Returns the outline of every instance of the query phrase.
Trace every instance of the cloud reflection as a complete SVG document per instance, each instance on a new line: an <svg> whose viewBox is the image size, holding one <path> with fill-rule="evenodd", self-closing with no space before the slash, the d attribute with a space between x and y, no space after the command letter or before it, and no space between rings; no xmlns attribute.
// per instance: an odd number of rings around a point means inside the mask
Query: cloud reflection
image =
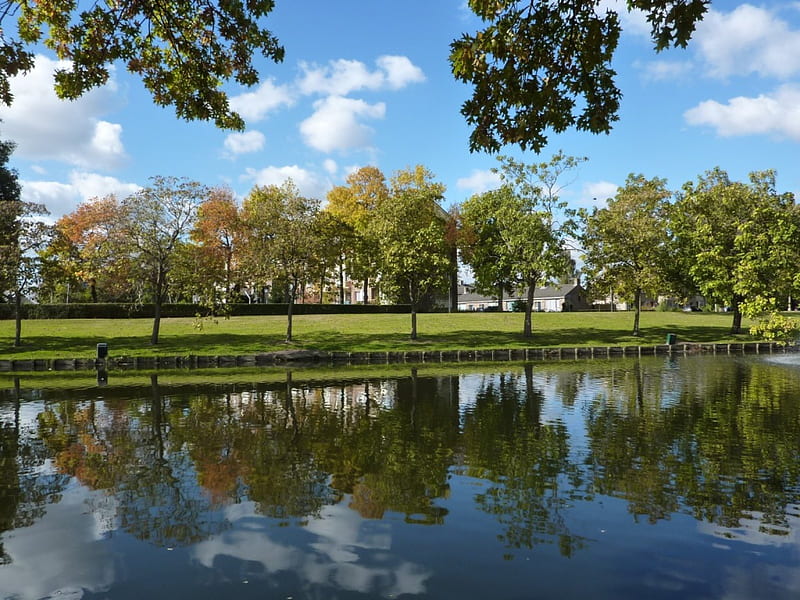
<svg viewBox="0 0 800 600"><path fill-rule="evenodd" d="M421 565L398 558L391 553L391 527L389 523L363 519L343 504L325 507L319 518L311 519L302 531L303 536L312 538L307 545L293 545L274 540L276 530L273 523L257 515L254 502L230 507L226 512L227 519L233 523L232 529L196 545L193 551L194 560L211 569L225 557L262 565L265 573L274 575L282 571L292 571L307 585L332 587L344 591L377 594L388 597L404 594L422 594L426 592L426 582L433 573Z"/></svg>
<svg viewBox="0 0 800 600"><path fill-rule="evenodd" d="M14 569L0 569L0 595L5 598L41 598L56 594L62 599L81 598L84 591L99 592L109 590L115 579L115 569L112 556L102 542L103 526L99 523L97 514L86 510L86 493L84 488L74 488L65 492L61 502L48 506L47 513L32 526L18 529L11 535L4 538L3 542L13 561Z"/></svg>

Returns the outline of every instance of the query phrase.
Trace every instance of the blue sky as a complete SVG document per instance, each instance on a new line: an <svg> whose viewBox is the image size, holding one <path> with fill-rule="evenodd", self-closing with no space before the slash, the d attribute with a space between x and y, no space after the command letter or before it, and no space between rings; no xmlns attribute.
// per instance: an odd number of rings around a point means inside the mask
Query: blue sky
<svg viewBox="0 0 800 600"><path fill-rule="evenodd" d="M357 167L374 164L386 174L417 164L425 164L446 187L445 206L493 186L494 156L468 152L469 130L459 110L470 88L454 81L447 61L450 41L481 26L461 0L386 2L362 0L279 2L266 22L287 49L284 63L258 62L262 83L251 89L228 87L234 105L248 121L245 133L222 132L209 123L179 121L171 108L156 107L140 82L118 68L109 84L74 102L59 101L52 91L53 56L42 51L33 72L12 82L16 103L0 110L0 137L17 142L11 165L18 170L25 199L45 204L55 218L74 209L81 200L110 193L129 194L157 174L189 177L211 186L228 185L242 198L254 185L279 183L290 176L306 195L321 198ZM717 165L727 170L734 179L745 179L751 170L777 169L779 190L800 192L800 173L796 168L800 138L800 2L743 3L717 0L687 49L654 54L643 15L623 13L624 31L614 66L623 95L620 120L609 136L572 132L550 136L550 145L539 155L509 147L502 151L530 163L545 160L558 150L588 158L562 195L573 207L590 206L613 194L630 172L666 178L672 190ZM616 0L603 0L608 7L621 6Z"/></svg>

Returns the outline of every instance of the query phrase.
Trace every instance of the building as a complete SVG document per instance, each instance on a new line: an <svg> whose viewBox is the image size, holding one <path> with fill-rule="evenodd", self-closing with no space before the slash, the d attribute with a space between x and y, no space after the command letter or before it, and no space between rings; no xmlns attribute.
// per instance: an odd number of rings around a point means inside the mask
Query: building
<svg viewBox="0 0 800 600"><path fill-rule="evenodd" d="M534 300L533 311L540 312L564 312L590 310L591 306L588 300L586 291L577 283L539 287L534 292ZM458 299L458 311L495 311L499 309L497 297L485 296L476 293L470 286L462 284L459 288ZM503 311L511 311L520 306L524 306L527 298L527 291L521 293L513 293L503 298Z"/></svg>

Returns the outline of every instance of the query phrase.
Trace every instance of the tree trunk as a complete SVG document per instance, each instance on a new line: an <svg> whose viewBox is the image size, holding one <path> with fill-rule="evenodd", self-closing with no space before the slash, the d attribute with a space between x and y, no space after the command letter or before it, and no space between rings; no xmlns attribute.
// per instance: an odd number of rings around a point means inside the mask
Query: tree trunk
<svg viewBox="0 0 800 600"><path fill-rule="evenodd" d="M159 340L160 323L163 294L163 284L162 273L159 273L157 278L154 301L154 318L150 344L153 345L157 345Z"/></svg>
<svg viewBox="0 0 800 600"><path fill-rule="evenodd" d="M369 279L367 278L366 277L363 283L363 304L366 305L369 303L368 297L369 285Z"/></svg>
<svg viewBox="0 0 800 600"><path fill-rule="evenodd" d="M504 291L502 282L497 286L498 300L498 309L499 313L504 311L503 304Z"/></svg>
<svg viewBox="0 0 800 600"><path fill-rule="evenodd" d="M345 304L344 266L343 261L340 261L339 268L339 304Z"/></svg>
<svg viewBox="0 0 800 600"><path fill-rule="evenodd" d="M90 290L91 302L93 303L97 303L97 296L96 281L93 277L90 281Z"/></svg>
<svg viewBox="0 0 800 600"><path fill-rule="evenodd" d="M535 281L529 285L526 300L526 307L524 320L523 335L524 339L530 339L532 336L532 314L535 290Z"/></svg>
<svg viewBox="0 0 800 600"><path fill-rule="evenodd" d="M639 336L640 332L639 326L640 322L641 302L642 291L641 288L636 288L635 296L634 300L635 306L635 314L633 330L633 336Z"/></svg>
<svg viewBox="0 0 800 600"><path fill-rule="evenodd" d="M15 331L14 346L18 348L21 344L21 334L22 312L21 310L22 298L21 290L17 289L15 293L15 297L14 301L15 307Z"/></svg>
<svg viewBox="0 0 800 600"><path fill-rule="evenodd" d="M528 408L528 422L534 426L538 427L540 423L541 405L541 395L536 393L533 382L533 364L527 363L524 368L526 387L526 396L525 401Z"/></svg>
<svg viewBox="0 0 800 600"><path fill-rule="evenodd" d="M741 295L735 294L732 299L733 319L731 331L732 334L737 334L741 333L742 315L740 309L740 305L744 298Z"/></svg>
<svg viewBox="0 0 800 600"><path fill-rule="evenodd" d="M411 333L410 337L413 341L417 339L417 310L416 303L412 301L411 306Z"/></svg>
<svg viewBox="0 0 800 600"><path fill-rule="evenodd" d="M449 312L458 312L458 289L459 285L458 276L458 255L457 248L454 244L450 253L451 268L450 283L450 303Z"/></svg>
<svg viewBox="0 0 800 600"><path fill-rule="evenodd" d="M162 397L159 386L157 374L151 374L151 381L152 403L151 409L152 423L152 429L155 440L156 440L157 454L161 460L164 456L164 444L162 432L163 411L162 408Z"/></svg>
<svg viewBox="0 0 800 600"><path fill-rule="evenodd" d="M324 288L325 278L324 274L323 274L320 279L320 295L319 304L323 304L324 294Z"/></svg>
<svg viewBox="0 0 800 600"><path fill-rule="evenodd" d="M295 281L294 285L290 285L290 291L288 300L287 311L287 328L286 337L285 341L288 343L292 341L293 310L294 300L296 289L297 282Z"/></svg>

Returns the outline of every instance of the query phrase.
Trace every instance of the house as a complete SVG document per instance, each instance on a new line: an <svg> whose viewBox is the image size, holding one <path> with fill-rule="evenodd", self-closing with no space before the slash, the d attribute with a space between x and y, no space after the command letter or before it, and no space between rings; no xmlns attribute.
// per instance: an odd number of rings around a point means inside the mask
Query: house
<svg viewBox="0 0 800 600"><path fill-rule="evenodd" d="M590 310L591 306L588 301L586 291L577 283L571 283L552 286L547 286L535 289L533 310L539 312L562 312ZM498 310L498 297L485 296L478 294L469 285L459 285L458 306L458 311L475 311ZM524 289L522 293L513 293L503 298L503 311L511 311L527 300L527 293Z"/></svg>

